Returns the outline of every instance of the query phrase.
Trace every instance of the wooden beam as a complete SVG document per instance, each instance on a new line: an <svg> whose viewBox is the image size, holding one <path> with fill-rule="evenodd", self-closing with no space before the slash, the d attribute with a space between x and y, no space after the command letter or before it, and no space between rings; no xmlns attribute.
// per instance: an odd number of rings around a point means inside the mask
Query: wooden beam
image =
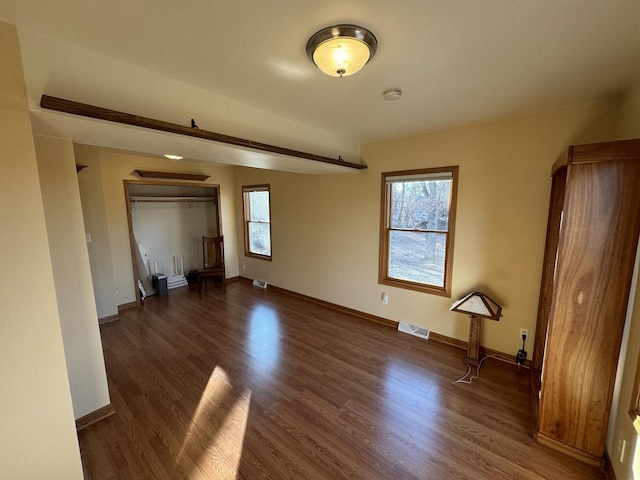
<svg viewBox="0 0 640 480"><path fill-rule="evenodd" d="M283 155L356 169L367 169L365 165L303 152L291 149L253 141L241 138L185 126L103 108L46 95L42 95L40 105L44 109L56 111L97 119L177 134L266 152Z"/></svg>

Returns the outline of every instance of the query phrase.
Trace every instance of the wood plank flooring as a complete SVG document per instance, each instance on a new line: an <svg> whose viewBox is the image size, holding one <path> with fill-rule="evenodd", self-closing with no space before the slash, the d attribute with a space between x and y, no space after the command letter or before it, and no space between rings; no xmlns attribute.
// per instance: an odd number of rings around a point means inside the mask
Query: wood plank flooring
<svg viewBox="0 0 640 480"><path fill-rule="evenodd" d="M121 320L101 328L114 415L78 433L86 479L422 479L453 479L584 480L605 478L603 470L593 469L532 441L528 372L494 360L485 361L479 380L471 385L451 384L466 372L463 350L401 334L396 330L284 295L255 288L245 282L233 282L222 295L211 288L201 296L186 287L170 291L167 297L151 297L142 309L123 312Z"/></svg>

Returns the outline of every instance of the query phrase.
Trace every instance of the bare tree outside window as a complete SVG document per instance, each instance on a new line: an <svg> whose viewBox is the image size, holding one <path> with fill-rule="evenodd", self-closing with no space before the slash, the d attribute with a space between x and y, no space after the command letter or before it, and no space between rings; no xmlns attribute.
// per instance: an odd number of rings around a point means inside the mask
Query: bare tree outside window
<svg viewBox="0 0 640 480"><path fill-rule="evenodd" d="M382 216L380 282L387 284L445 295L449 294L450 276L450 267L452 255L456 184L458 167L441 168L406 172L392 172L383 174L383 209Z"/></svg>
<svg viewBox="0 0 640 480"><path fill-rule="evenodd" d="M268 185L260 185L256 186L247 186L243 187L243 198L245 233L245 255L250 256L254 256L258 258L271 259L271 235L270 212L270 190Z"/></svg>

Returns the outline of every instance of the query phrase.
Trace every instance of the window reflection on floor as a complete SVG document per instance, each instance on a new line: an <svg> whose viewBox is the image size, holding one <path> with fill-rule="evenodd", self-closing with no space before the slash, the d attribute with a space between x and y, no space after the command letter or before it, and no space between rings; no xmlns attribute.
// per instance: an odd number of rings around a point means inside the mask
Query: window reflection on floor
<svg viewBox="0 0 640 480"><path fill-rule="evenodd" d="M264 375L270 374L278 365L280 361L281 342L280 321L276 311L268 306L261 305L254 308L249 317L249 331L247 337L247 349L250 356L251 365L255 371L259 372Z"/></svg>

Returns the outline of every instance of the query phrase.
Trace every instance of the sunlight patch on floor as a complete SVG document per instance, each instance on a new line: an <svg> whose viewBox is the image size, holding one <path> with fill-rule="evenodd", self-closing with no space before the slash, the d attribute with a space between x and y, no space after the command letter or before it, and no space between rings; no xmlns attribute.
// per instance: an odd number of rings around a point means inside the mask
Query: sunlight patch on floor
<svg viewBox="0 0 640 480"><path fill-rule="evenodd" d="M216 366L203 392L198 405L192 417L176 462L176 469L188 473L190 478L200 478L207 471L215 471L218 479L235 479L238 473L251 401L251 390L234 388L227 373L221 367Z"/></svg>
<svg viewBox="0 0 640 480"><path fill-rule="evenodd" d="M249 330L247 340L247 347L251 362L252 367L257 371L266 376L278 367L280 360L281 344L280 320L275 310L266 306L258 306L251 313L249 320Z"/></svg>

